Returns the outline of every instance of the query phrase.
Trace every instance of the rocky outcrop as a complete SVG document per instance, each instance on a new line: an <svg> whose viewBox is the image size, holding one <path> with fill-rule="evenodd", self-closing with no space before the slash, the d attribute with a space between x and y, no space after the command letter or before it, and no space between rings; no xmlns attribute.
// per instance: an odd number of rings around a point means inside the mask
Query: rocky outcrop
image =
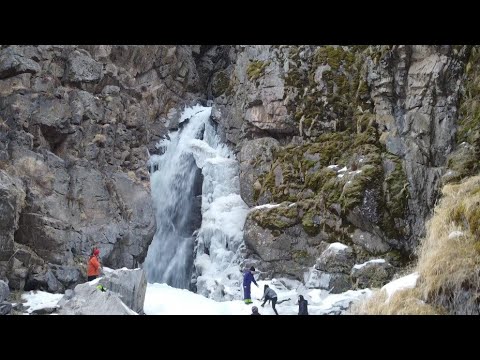
<svg viewBox="0 0 480 360"><path fill-rule="evenodd" d="M13 288L35 287L50 290L72 287L83 280L85 263L93 246L100 247L102 264L112 267L136 267L143 261L155 230L154 214L149 192L149 176L146 162L150 154L157 153L156 144L176 121L183 105L206 101L207 82L225 57L217 47L91 45L52 45L30 46L0 45L0 277L9 277ZM13 257L14 242L26 246L44 261L42 270L34 268Z"/></svg>
<svg viewBox="0 0 480 360"><path fill-rule="evenodd" d="M25 198L25 194L21 182L17 179L8 175L6 172L0 169L0 262L9 260L14 251L14 233L18 226L19 216L23 206Z"/></svg>
<svg viewBox="0 0 480 360"><path fill-rule="evenodd" d="M334 243L329 245L316 261L315 267L305 274L305 285L309 288L321 289L326 290L334 294L343 292L352 288L350 277L350 272L355 260L354 252L351 248L340 243Z"/></svg>
<svg viewBox="0 0 480 360"><path fill-rule="evenodd" d="M244 228L244 240L250 251L247 255L254 254L260 258L257 264L269 277L284 275L292 276L299 280L303 280L303 273L306 267L320 255L323 249L327 246L325 234L321 233L311 238L306 234L300 222L300 215L305 210L294 204L285 203L275 207L266 207L250 210Z"/></svg>
<svg viewBox="0 0 480 360"><path fill-rule="evenodd" d="M73 290L67 290L64 296L58 303L59 309L57 313L67 315L123 315L142 314L146 291L147 282L146 281L145 272L141 269L130 270L126 269L112 270L105 267L105 275L100 278L93 281L77 285Z"/></svg>
<svg viewBox="0 0 480 360"><path fill-rule="evenodd" d="M374 288L380 288L391 280L394 274L394 269L392 265L382 259L374 259L362 264L356 265L352 268L351 276L355 289Z"/></svg>
<svg viewBox="0 0 480 360"><path fill-rule="evenodd" d="M352 285L349 276L345 274L341 273L330 273L316 270L312 268L305 278L305 287L312 289L321 289L326 290L333 294L338 294L346 291L351 289Z"/></svg>
<svg viewBox="0 0 480 360"><path fill-rule="evenodd" d="M259 205L266 204L267 196L263 196L263 199L258 199L258 195L262 187L262 185L259 180L263 176L268 173L272 164L274 153L278 148L279 144L277 140L268 137L247 141L242 148L237 160L240 162L240 189L242 198L248 206L252 206L258 201Z"/></svg>
<svg viewBox="0 0 480 360"><path fill-rule="evenodd" d="M121 300L131 309L139 314L143 313L143 309L147 284L146 276L144 270L140 269L131 270L125 269L121 269L114 271L107 271L104 276L97 282L102 285L107 289L119 295Z"/></svg>
<svg viewBox="0 0 480 360"><path fill-rule="evenodd" d="M375 119L381 133L381 140L389 152L404 159L410 194L407 219L409 224L410 246L417 246L418 238L425 233L425 219L431 211L437 199L441 177L445 172L447 156L455 147L455 131L458 112L459 91L466 61L469 54L469 47L433 46L396 46L379 64L369 70L368 79L371 86L371 94L375 107Z"/></svg>
<svg viewBox="0 0 480 360"><path fill-rule="evenodd" d="M136 314L123 303L120 298L119 295L111 291L100 291L96 286L89 283L85 283L76 286L72 294L65 296L58 303L59 308L56 312L61 315L132 315Z"/></svg>
<svg viewBox="0 0 480 360"><path fill-rule="evenodd" d="M278 217L255 222L252 215L245 224L245 240L252 254L261 258L265 268L293 267L296 274L306 271L314 264L316 257L310 257L302 267L291 261L296 247L289 244L309 244L304 249L309 253L318 252L315 238L321 234L322 241L350 244L358 262L362 262L381 257L398 267L404 265L424 232L424 223L437 197L441 177L446 171L447 155L455 149L455 132L462 78L469 52L469 46L237 46L235 50L235 61L221 71L229 81L224 81L223 93L215 98L213 117L220 125L226 140L233 143L239 153L242 196L249 206L289 202L304 210L295 216L295 221L286 222L278 228ZM274 256L259 248L259 241L251 240L261 235L267 239L264 244L275 244L270 251L279 254ZM296 227L295 241L286 235ZM275 239L290 238L283 243Z"/></svg>
<svg viewBox="0 0 480 360"><path fill-rule="evenodd" d="M34 74L42 70L37 62L27 57L25 57L23 53L14 47L10 47L1 52L0 59L0 79L12 77L16 75L23 74L27 73Z"/></svg>

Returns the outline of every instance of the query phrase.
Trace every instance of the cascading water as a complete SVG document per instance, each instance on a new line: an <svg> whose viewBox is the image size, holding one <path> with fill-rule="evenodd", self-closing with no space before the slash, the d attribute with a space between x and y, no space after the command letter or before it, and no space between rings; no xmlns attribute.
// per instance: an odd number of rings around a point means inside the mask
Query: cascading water
<svg viewBox="0 0 480 360"><path fill-rule="evenodd" d="M155 155L150 158L152 195L156 213L157 230L151 245L150 245L144 265L149 282L167 283L172 286L180 288L188 288L190 284L194 243L192 235L191 221L193 216L194 200L193 192L196 175L197 167L189 149L190 140L201 137L204 130L204 124L211 114L201 108L186 110L180 119L181 123L191 116L191 118L180 130L170 134L170 138L162 141L158 144L165 151L161 156Z"/></svg>
<svg viewBox="0 0 480 360"><path fill-rule="evenodd" d="M238 164L232 152L222 143L209 119L211 108L196 106L183 112L180 123L189 117L189 121L180 130L170 134L170 140L164 140L158 144L165 149L163 155L151 156L150 163L152 172L151 181L152 195L156 211L157 231L150 247L144 264L149 282L165 282L175 287L188 288L190 284L193 265L195 269L195 282L198 293L218 299L240 298L241 275L239 269L240 257L243 241L243 227L248 209L239 194ZM196 246L194 251L194 236L191 222L194 215L194 189L198 168L203 172L201 213L202 221L196 237Z"/></svg>

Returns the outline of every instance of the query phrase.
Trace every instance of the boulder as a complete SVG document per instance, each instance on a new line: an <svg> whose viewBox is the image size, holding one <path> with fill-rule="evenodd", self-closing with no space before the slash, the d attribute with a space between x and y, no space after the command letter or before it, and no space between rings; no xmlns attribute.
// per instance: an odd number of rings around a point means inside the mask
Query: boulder
<svg viewBox="0 0 480 360"><path fill-rule="evenodd" d="M369 288L374 287L376 288L381 287L391 280L391 279L394 274L394 267L383 259L374 259L366 262L362 264L356 265L352 268L351 277L355 287L359 289Z"/></svg>
<svg viewBox="0 0 480 360"><path fill-rule="evenodd" d="M351 269L355 262L355 259L353 251L351 247L344 245L340 243L333 243L323 252L317 260L315 267L315 269L326 272L335 273L341 273L350 274Z"/></svg>
<svg viewBox="0 0 480 360"><path fill-rule="evenodd" d="M147 284L146 276L143 269L135 269L133 270L124 268L122 269L111 271L106 271L104 277L100 278L99 283L100 284L110 291L114 292L119 295L123 302L131 309L138 313L142 313L144 304Z"/></svg>
<svg viewBox="0 0 480 360"><path fill-rule="evenodd" d="M69 55L67 62L66 70L64 76L65 80L72 82L92 82L100 80L103 76L102 72L103 68L102 64L98 62L91 58L89 54L84 50L75 50Z"/></svg>
<svg viewBox="0 0 480 360"><path fill-rule="evenodd" d="M62 315L132 315L136 314L121 301L119 295L113 292L108 290L104 292L98 289L97 290L98 281L94 281L88 283L80 284L75 287L73 296L69 300L67 295L58 302L59 308L58 313Z"/></svg>
<svg viewBox="0 0 480 360"><path fill-rule="evenodd" d="M18 52L13 48L9 47L0 51L0 79L11 77L20 74L25 73L29 73L34 74L40 71L40 67L38 63L24 56Z"/></svg>
<svg viewBox="0 0 480 360"><path fill-rule="evenodd" d="M351 289L352 285L349 276L345 274L341 273L329 273L321 271L315 269L311 269L305 276L305 286L310 289L321 289L326 290L333 294L341 293Z"/></svg>

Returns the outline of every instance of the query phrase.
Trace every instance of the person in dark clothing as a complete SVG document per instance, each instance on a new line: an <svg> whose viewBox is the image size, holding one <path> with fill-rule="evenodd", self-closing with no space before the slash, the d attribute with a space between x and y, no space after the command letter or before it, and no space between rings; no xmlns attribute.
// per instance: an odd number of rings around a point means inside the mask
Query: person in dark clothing
<svg viewBox="0 0 480 360"><path fill-rule="evenodd" d="M298 302L299 307L299 311L298 315L308 315L308 301L301 295L299 295Z"/></svg>
<svg viewBox="0 0 480 360"><path fill-rule="evenodd" d="M264 301L262 305L260 306L264 307L265 303L270 300L272 304L272 308L276 314L277 315L279 315L275 307L275 306L277 302L277 295L275 291L268 287L270 286L266 285L264 287L264 294L262 298Z"/></svg>
<svg viewBox="0 0 480 360"><path fill-rule="evenodd" d="M262 315L258 312L258 308L255 306L253 306L252 309L252 314L250 315Z"/></svg>
<svg viewBox="0 0 480 360"><path fill-rule="evenodd" d="M250 304L254 302L251 299L251 285L252 281L258 288L258 285L255 280L252 272L256 270L255 269L252 265L252 267L244 272L243 282L244 294L244 300L245 304Z"/></svg>

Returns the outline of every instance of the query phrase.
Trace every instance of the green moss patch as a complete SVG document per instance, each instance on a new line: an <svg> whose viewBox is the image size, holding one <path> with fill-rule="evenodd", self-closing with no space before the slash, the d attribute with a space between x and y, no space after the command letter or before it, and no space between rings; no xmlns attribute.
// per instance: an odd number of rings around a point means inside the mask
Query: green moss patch
<svg viewBox="0 0 480 360"><path fill-rule="evenodd" d="M259 78L264 75L264 71L266 67L270 64L270 61L266 61L253 60L249 65L247 69L247 76L249 80L253 82Z"/></svg>

